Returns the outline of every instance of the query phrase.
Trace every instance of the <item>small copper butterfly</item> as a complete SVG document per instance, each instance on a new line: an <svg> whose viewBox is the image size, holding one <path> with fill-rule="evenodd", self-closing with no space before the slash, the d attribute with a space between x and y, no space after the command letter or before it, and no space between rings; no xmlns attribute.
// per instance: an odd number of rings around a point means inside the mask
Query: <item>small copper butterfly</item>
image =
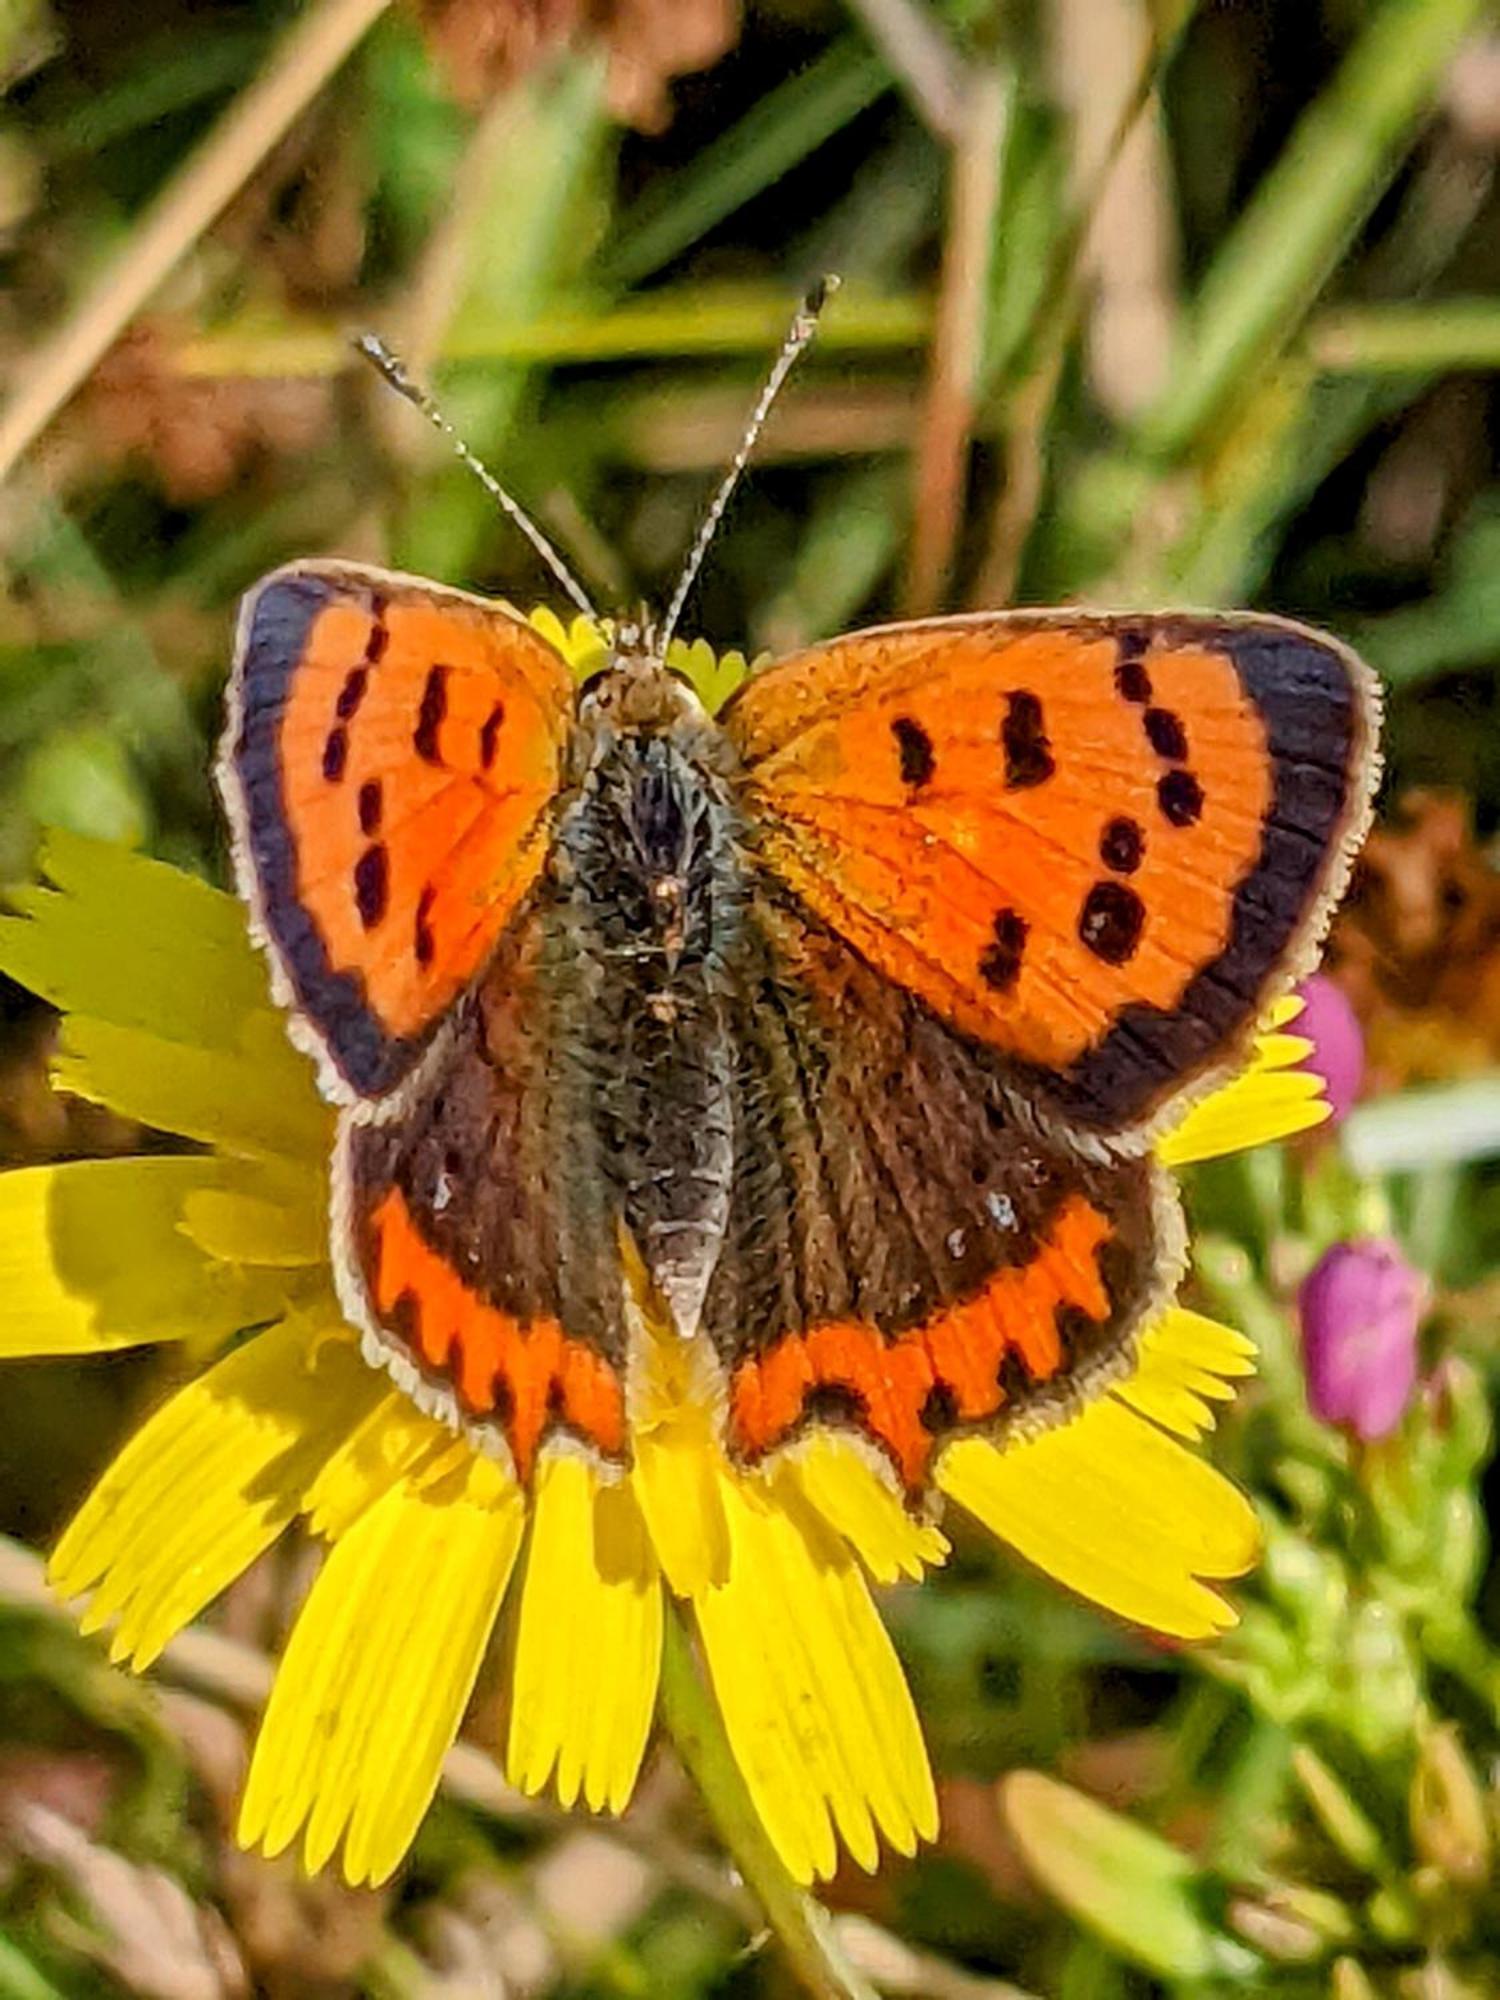
<svg viewBox="0 0 1500 2000"><path fill-rule="evenodd" d="M754 674L712 715L664 656L704 535L662 631L613 626L607 664L580 686L543 634L503 606L432 582L343 562L299 562L272 573L244 601L220 775L244 891L294 1029L340 1112L331 1232L343 1303L372 1355L416 1396L530 1475L544 1441L565 1436L608 1465L626 1456L634 1284L713 1362L730 1454L758 1463L815 1424L853 1428L917 1496L936 1448L958 1431L1038 1426L1118 1375L1182 1276L1184 1233L1174 1184L1152 1158L1152 1135L1239 1063L1266 1008L1309 965L1370 814L1379 709L1372 677L1348 648L1272 616L1010 611L893 624L821 643ZM734 471L811 320L805 316L778 362Z"/></svg>

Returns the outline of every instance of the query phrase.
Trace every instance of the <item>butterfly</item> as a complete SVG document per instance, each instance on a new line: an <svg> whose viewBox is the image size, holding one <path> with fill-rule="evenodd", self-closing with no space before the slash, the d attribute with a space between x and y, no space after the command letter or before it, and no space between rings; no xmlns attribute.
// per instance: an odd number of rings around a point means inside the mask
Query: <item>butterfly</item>
<svg viewBox="0 0 1500 2000"><path fill-rule="evenodd" d="M330 1225L339 1295L369 1354L418 1400L529 1476L553 1440L623 1468L642 1298L712 1368L726 1451L749 1467L828 1425L861 1436L915 1501L944 1442L966 1431L1001 1437L1059 1420L1120 1375L1182 1279L1185 1237L1175 1184L1153 1158L1153 1137L1242 1062L1265 1010L1310 963L1369 817L1379 713L1373 679L1347 647L1274 616L1007 611L892 624L820 643L755 672L711 715L648 627L613 626L607 663L580 684L543 633L498 602L351 562L297 562L268 576L244 601L220 771L239 879L293 1032L339 1112Z"/></svg>

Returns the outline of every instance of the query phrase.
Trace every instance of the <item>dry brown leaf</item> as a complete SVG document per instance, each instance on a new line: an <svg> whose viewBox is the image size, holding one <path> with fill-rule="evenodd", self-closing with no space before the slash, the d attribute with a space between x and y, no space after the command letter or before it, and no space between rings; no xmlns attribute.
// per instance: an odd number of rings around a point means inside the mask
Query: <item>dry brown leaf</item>
<svg viewBox="0 0 1500 2000"><path fill-rule="evenodd" d="M141 455L150 461L168 498L179 504L199 503L225 490L262 455L305 453L322 440L331 419L331 389L324 381L296 379L195 380L181 376L169 363L174 330L159 320L142 322L106 357L87 391L88 434L95 448L109 460Z"/></svg>
<svg viewBox="0 0 1500 2000"><path fill-rule="evenodd" d="M1470 803L1457 795L1417 790L1402 798L1394 815L1371 834L1359 863L1353 889L1330 942L1329 967L1353 1001L1366 1032L1372 1086L1377 1089L1471 1072L1500 1060L1500 875L1474 837Z"/></svg>
<svg viewBox="0 0 1500 2000"><path fill-rule="evenodd" d="M670 120L669 84L674 77L707 68L733 45L739 26L738 0L415 0L418 16L459 100L474 105L509 85L546 58L588 40L602 44L608 57L607 102L616 119L645 131L660 131Z"/></svg>

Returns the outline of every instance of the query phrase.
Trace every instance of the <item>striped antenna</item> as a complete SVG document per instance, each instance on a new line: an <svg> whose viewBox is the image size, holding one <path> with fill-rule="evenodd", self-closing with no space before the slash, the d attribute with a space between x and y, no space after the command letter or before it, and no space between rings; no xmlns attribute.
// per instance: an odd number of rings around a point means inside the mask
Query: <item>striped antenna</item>
<svg viewBox="0 0 1500 2000"><path fill-rule="evenodd" d="M446 438L456 455L522 532L578 608L597 625L601 622L598 612L556 549L512 495L504 488L461 437L432 397L413 380L401 362L376 335L367 334L356 337L353 344L358 352L372 364L388 385L419 411Z"/></svg>
<svg viewBox="0 0 1500 2000"><path fill-rule="evenodd" d="M841 281L831 273L811 288L800 305L751 414L744 436L705 514L691 546L661 628L656 652L664 659L691 590L732 495L747 464L770 411L790 371L814 337L822 311Z"/></svg>

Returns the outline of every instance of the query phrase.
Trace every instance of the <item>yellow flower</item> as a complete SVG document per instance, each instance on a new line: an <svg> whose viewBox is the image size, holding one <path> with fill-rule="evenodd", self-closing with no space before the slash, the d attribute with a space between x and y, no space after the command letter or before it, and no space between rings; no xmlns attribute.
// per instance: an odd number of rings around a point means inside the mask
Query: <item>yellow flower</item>
<svg viewBox="0 0 1500 2000"><path fill-rule="evenodd" d="M247 1780L240 1837L275 1854L298 1840L310 1869L339 1851L349 1880L380 1882L398 1865L426 1812L502 1610L509 1621L510 1721L503 1762L517 1787L619 1812L630 1799L654 1716L670 1602L685 1608L749 1795L786 1867L803 1882L832 1873L840 1846L873 1870L883 1841L905 1854L936 1831L936 1795L913 1703L870 1593L944 1560L943 1533L911 1515L869 1458L844 1438L822 1435L761 1473L735 1467L720 1446L711 1396L679 1340L656 1339L632 1394L633 1471L611 1485L578 1455L547 1455L529 1493L365 1364L337 1305L326 1258L326 1170L333 1120L271 1002L236 901L160 863L57 833L46 843L42 885L18 892L0 926L0 966L64 1011L57 1082L199 1148L16 1170L0 1179L0 1355L75 1354L179 1340L211 1364L146 1421L84 1503L51 1558L55 1589L85 1602L84 1629L111 1628L111 1655L140 1669L298 1518L328 1549L280 1665ZM1224 1630L1235 1614L1213 1586L1254 1561L1256 1522L1242 1494L1186 1448L1251 1364L1249 1343L1225 1326L1174 1308L1141 1340L1136 1370L1070 1422L1000 1449L973 1438L951 1444L938 1462L937 1487L1037 1566L1119 1615L1188 1639ZM1325 1114L1316 1080L1295 1067L1307 1046L1284 1030L1295 1003L1279 1010L1247 1075L1193 1112L1161 1148L1172 1165L1301 1129ZM684 648L676 660L716 700L743 663Z"/></svg>

